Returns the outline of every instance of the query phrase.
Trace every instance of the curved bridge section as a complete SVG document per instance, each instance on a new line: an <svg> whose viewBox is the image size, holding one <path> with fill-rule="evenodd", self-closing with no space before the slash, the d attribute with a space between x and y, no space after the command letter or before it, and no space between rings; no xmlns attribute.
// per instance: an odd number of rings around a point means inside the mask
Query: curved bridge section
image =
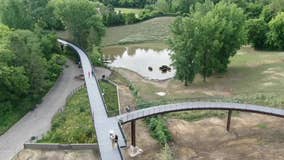
<svg viewBox="0 0 284 160"><path fill-rule="evenodd" d="M181 103L164 105L153 107L148 108L135 111L128 113L123 114L117 117L122 124L140 119L156 115L172 112L184 111L189 110L227 110L231 111L233 110L238 111L251 112L270 115L279 117L284 118L284 110L282 109L278 109L274 108L255 105L245 104L233 103L211 102L184 102L186 103Z"/></svg>
<svg viewBox="0 0 284 160"><path fill-rule="evenodd" d="M95 72L93 71L93 67L86 53L79 47L65 40L59 39L57 41L63 45L68 46L75 50L79 56L81 62L88 94L94 125L96 131L96 135L99 146L100 154L102 160L119 160L124 158L121 152L121 147L125 147L126 145L123 134L120 127L115 119L108 117L105 104L96 76ZM109 134L111 130L118 135L118 148L114 148L113 149Z"/></svg>

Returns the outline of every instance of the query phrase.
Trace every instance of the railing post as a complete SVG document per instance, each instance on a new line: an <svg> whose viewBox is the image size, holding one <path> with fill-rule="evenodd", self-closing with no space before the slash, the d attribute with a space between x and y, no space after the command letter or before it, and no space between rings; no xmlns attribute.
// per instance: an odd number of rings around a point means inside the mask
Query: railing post
<svg viewBox="0 0 284 160"><path fill-rule="evenodd" d="M131 121L131 145L135 147L136 147L136 121L134 120L135 121Z"/></svg>
<svg viewBox="0 0 284 160"><path fill-rule="evenodd" d="M228 111L227 124L227 131L229 132L230 131L230 127L231 121L232 110L230 110Z"/></svg>

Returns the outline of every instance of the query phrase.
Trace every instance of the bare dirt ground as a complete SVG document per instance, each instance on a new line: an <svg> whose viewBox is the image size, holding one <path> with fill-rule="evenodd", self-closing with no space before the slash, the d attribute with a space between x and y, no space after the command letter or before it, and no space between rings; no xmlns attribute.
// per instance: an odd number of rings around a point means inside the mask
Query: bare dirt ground
<svg viewBox="0 0 284 160"><path fill-rule="evenodd" d="M174 140L172 146L177 160L255 160L284 160L284 120L280 118L268 116L253 114L242 113L239 117L232 118L231 132L229 134L225 129L226 119L212 118L194 122L190 122L174 119L168 120L168 125Z"/></svg>
<svg viewBox="0 0 284 160"><path fill-rule="evenodd" d="M155 156L156 152L160 150L160 146L157 141L152 138L149 133L147 128L142 120L140 120L136 122L136 136L139 137L136 142L138 147L142 148L144 151L144 153L134 159L138 160L155 160ZM128 87L123 85L119 85L119 87L121 110L122 113L125 112L125 108L130 105L131 110L134 110L135 102L135 100L132 95L131 92ZM128 144L131 144L131 139L130 124L126 124L125 126L124 124L124 130L128 139ZM127 159L133 159L128 156L127 151L125 155Z"/></svg>
<svg viewBox="0 0 284 160"><path fill-rule="evenodd" d="M78 151L71 151L67 150L57 151L59 150L53 151L48 151L36 150L32 150L26 149L28 150L24 150L17 155L14 159L15 160L99 160L99 159L97 155L99 154L94 151L90 150Z"/></svg>
<svg viewBox="0 0 284 160"><path fill-rule="evenodd" d="M226 132L226 119L210 118L194 122L190 122L176 119L168 119L168 126L173 136L173 141L170 145L176 160L284 160L284 119L255 114L242 113L237 117L233 117L232 120L231 132ZM140 122L138 124L137 145L143 149L144 153L137 157L127 159L142 160L156 160L159 153L162 147L150 137L147 129L144 123Z"/></svg>

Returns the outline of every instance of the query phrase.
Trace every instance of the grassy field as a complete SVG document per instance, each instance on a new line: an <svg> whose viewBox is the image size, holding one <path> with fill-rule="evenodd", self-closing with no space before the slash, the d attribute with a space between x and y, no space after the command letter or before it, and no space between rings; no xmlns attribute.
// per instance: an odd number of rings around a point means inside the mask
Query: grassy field
<svg viewBox="0 0 284 160"><path fill-rule="evenodd" d="M142 11L142 9L136 8L115 8L115 11L118 12L120 11L122 13L133 13L137 15Z"/></svg>
<svg viewBox="0 0 284 160"><path fill-rule="evenodd" d="M150 47L156 44L164 46L164 42L166 41L170 34L170 27L169 29L170 24L172 24L175 19L174 17L157 17L159 18L155 18L135 24L129 25L120 26L112 27L107 28L106 33L106 34L103 38L102 42L102 46L122 45L129 44L135 44L139 45L142 43ZM72 35L67 31L58 31L56 33L58 37L63 38L68 40L72 40Z"/></svg>
<svg viewBox="0 0 284 160"><path fill-rule="evenodd" d="M131 25L112 27L111 27L107 29L105 37L103 39L103 46L106 46L120 44L127 44L136 43L158 41L158 42L165 41L168 37L170 33L169 25L173 22L175 18L173 17L158 17L160 18L155 18L139 23Z"/></svg>
<svg viewBox="0 0 284 160"><path fill-rule="evenodd" d="M127 78L133 85L138 92L138 105L142 107L146 107L169 103L188 101L217 101L234 102L264 105L279 108L284 108L284 52L279 52L257 51L249 47L243 47L231 60L231 64L229 65L228 72L222 75L215 75L208 79L208 80L205 84L200 76L197 77L193 84L186 87L180 81L173 79L165 81L149 81L144 79L135 73L128 70L118 69L117 70L122 76ZM174 113L167 115L173 118L179 118L191 121L201 119L205 117L210 117L215 116L223 118L227 112L198 111L194 112L189 112ZM163 97L157 95L156 92L165 92L167 95Z"/></svg>
<svg viewBox="0 0 284 160"><path fill-rule="evenodd" d="M52 122L52 127L50 131L38 142L40 143L64 143L68 144L73 143L96 143L96 138L89 102L86 89L83 89L74 95L67 104L63 112L58 113L55 117ZM113 114L118 114L118 109L116 89L113 85L105 82L100 82L101 87L104 92L104 97L109 111Z"/></svg>

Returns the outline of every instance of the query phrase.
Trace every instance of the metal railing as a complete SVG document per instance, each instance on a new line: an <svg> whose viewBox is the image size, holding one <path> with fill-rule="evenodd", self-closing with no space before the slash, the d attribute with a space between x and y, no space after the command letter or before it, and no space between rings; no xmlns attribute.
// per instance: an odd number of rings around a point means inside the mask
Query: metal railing
<svg viewBox="0 0 284 160"><path fill-rule="evenodd" d="M166 113L173 112L188 110L233 110L258 113L270 115L284 118L284 110L280 109L261 106L246 104L231 103L211 102L186 102L188 103L183 103L164 105L149 108L133 111L135 112L126 113L120 116L118 116L118 118L121 122L120 123L122 124L135 120L155 115L160 114Z"/></svg>

